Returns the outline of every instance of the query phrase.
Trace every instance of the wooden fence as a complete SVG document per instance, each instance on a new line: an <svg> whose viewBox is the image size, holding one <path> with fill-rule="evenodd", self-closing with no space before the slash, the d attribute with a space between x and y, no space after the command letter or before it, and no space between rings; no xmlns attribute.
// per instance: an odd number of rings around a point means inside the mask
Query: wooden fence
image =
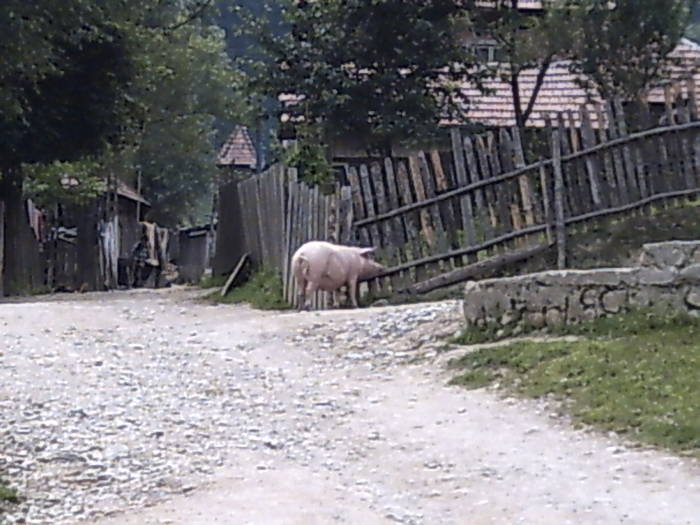
<svg viewBox="0 0 700 525"><path fill-rule="evenodd" d="M239 186L239 195L243 218L243 227L245 234L246 250L255 264L280 272L283 281L284 297L290 304L297 305L297 288L290 269L291 257L299 246L310 240L349 241L350 223L341 223L339 210L347 221L351 217L349 188L338 188L330 194L324 194L318 186L312 187L298 180L296 170L276 165L265 172L241 182ZM317 308L327 308L331 301L328 293L318 291L312 299L312 307Z"/></svg>
<svg viewBox="0 0 700 525"><path fill-rule="evenodd" d="M282 272L286 299L293 303L296 291L289 270L289 259L298 246L307 240L319 239L379 247L378 257L390 270L369 284L375 295L387 295L406 290L422 290L416 283L429 282L438 275L457 275L456 279L475 274L490 260L500 262L517 260L517 253L529 255L556 243L559 266L565 268L567 228L599 218L638 209L660 201L683 198L700 193L700 128L694 86L688 85L686 100L675 100L669 88L663 115L665 125L630 134L622 104L618 100L595 108L553 115L546 132L550 142L551 157L526 166L523 144L516 129L502 129L477 136L464 136L457 130L451 131L451 151L423 151L405 158L373 159L346 168L348 186L338 186L330 196L297 180L295 171L278 166L241 184L240 194L248 249L254 259ZM320 293L314 301L314 307L327 307L329 298Z"/></svg>

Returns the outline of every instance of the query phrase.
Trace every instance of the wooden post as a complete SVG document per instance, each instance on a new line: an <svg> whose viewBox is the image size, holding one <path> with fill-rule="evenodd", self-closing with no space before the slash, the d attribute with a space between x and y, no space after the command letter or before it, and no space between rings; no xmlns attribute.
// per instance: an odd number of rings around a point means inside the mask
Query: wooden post
<svg viewBox="0 0 700 525"><path fill-rule="evenodd" d="M592 196L593 204L596 209L600 209L603 204L603 199L599 179L600 165L596 155L589 154L585 156L585 165ZM580 110L581 126L581 134L583 149L588 149L596 146L595 137L592 125L590 114L586 107L582 106Z"/></svg>
<svg viewBox="0 0 700 525"><path fill-rule="evenodd" d="M458 128L452 128L451 133L453 160L455 168L457 182L458 186L465 186L469 184L468 174L466 169L465 156L461 134ZM470 195L464 195L460 199L461 222L466 241L467 246L472 246L476 244L476 233L473 221L474 214ZM476 255L471 255L466 258L466 263L472 263L476 261Z"/></svg>
<svg viewBox="0 0 700 525"><path fill-rule="evenodd" d="M5 213L5 202L0 200L0 298L4 296L4 240Z"/></svg>
<svg viewBox="0 0 700 525"><path fill-rule="evenodd" d="M552 154L554 174L555 210L555 220L558 268L563 270L566 266L566 229L564 211L564 186L561 155L561 144L560 129L554 128L552 138Z"/></svg>

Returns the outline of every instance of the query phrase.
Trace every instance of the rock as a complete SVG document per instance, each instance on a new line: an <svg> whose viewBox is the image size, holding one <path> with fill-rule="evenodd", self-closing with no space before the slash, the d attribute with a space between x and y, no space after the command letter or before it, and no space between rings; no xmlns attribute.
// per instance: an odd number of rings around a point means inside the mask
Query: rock
<svg viewBox="0 0 700 525"><path fill-rule="evenodd" d="M627 302L627 293L623 290L612 290L604 293L601 300L603 309L606 313L618 313L623 309Z"/></svg>

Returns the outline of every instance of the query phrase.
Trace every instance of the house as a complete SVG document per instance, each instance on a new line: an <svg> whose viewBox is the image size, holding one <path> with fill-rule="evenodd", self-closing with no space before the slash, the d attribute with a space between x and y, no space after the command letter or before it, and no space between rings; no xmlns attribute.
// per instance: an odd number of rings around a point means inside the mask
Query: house
<svg viewBox="0 0 700 525"><path fill-rule="evenodd" d="M577 125L579 120L577 113L582 106L591 106L602 101L595 93L583 88L577 74L570 72L570 60L560 60L552 63L546 73L526 127L541 128L546 125L546 120L555 113L563 111L572 111ZM488 92L483 93L474 86L464 85L463 91L470 101L466 114L467 118L490 127L511 127L515 125L515 114L511 86L497 77L484 82ZM669 55L678 62L671 66L669 78L663 83L678 81L681 98L688 98L687 86L680 82L692 77L696 85L700 85L700 45L684 38ZM535 69L527 69L519 76L521 100L528 101L533 91L539 71ZM648 97L649 103L663 106L665 101L664 84L651 87ZM597 126L597 118L593 114L593 125ZM445 125L453 124L446 120Z"/></svg>

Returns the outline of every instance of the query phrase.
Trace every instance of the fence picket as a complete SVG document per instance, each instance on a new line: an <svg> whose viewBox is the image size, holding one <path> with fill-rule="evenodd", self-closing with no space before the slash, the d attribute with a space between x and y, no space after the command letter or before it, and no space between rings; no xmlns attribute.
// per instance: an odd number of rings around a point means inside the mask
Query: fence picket
<svg viewBox="0 0 700 525"><path fill-rule="evenodd" d="M470 182L467 174L466 165L466 154L464 150L461 135L458 129L454 128L451 131L452 149L456 180L459 186L465 186ZM462 230L468 247L476 244L476 234L473 220L474 218L471 196L465 195L460 197L458 209L460 209ZM467 257L465 262L469 264L476 261L476 256L472 254Z"/></svg>
<svg viewBox="0 0 700 525"><path fill-rule="evenodd" d="M591 190L591 196L594 208L598 209L604 204L604 197L599 180L600 164L597 154L590 154L585 156L584 160L589 183ZM596 142L589 111L584 105L580 108L582 148L585 150L595 146Z"/></svg>
<svg viewBox="0 0 700 525"><path fill-rule="evenodd" d="M477 239L482 240L494 237L493 215L490 210L490 206L488 203L488 194L480 188L474 192L475 205L478 217ZM481 178L473 141L467 136L463 142L467 166L469 170L471 182L478 182Z"/></svg>
<svg viewBox="0 0 700 525"><path fill-rule="evenodd" d="M528 176L522 175L518 180L520 195L523 206L523 213L525 217L525 221L526 225L530 226L536 223L534 199L532 185ZM514 153L514 160L515 168L521 168L526 166L526 164L520 132L517 126L512 128L512 133Z"/></svg>

